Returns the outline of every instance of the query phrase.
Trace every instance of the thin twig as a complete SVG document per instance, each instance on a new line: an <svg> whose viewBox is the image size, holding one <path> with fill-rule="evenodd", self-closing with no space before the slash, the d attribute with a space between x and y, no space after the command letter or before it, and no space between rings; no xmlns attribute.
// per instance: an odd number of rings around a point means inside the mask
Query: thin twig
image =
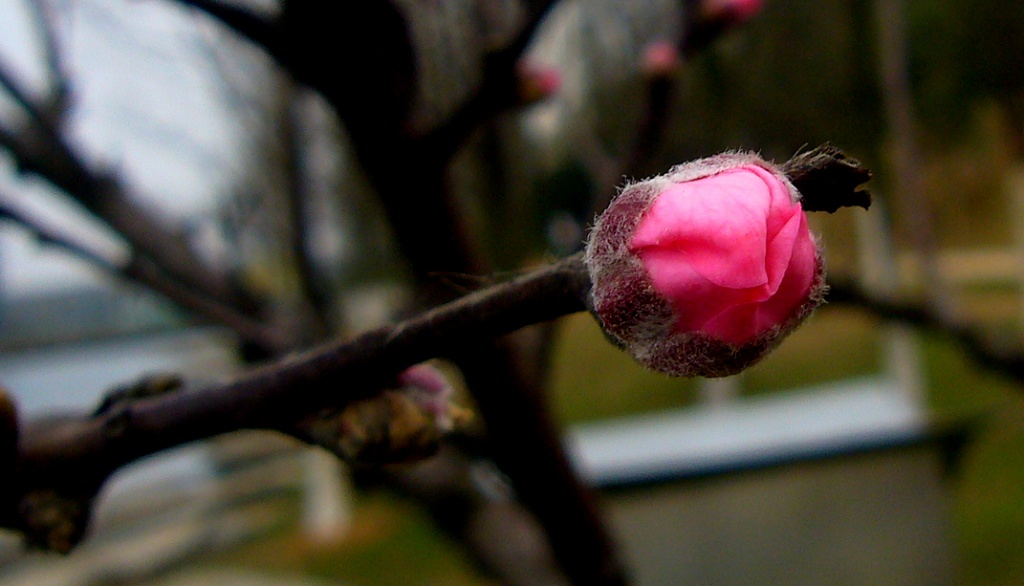
<svg viewBox="0 0 1024 586"><path fill-rule="evenodd" d="M830 304L844 304L869 312L883 319L903 323L948 336L957 341L971 359L981 366L1019 382L1024 382L1024 352L1019 348L1000 346L980 329L967 323L954 321L925 300L909 300L878 295L849 280L830 279L827 300Z"/></svg>
<svg viewBox="0 0 1024 586"><path fill-rule="evenodd" d="M656 149L663 141L672 107L676 102L676 86L675 71L666 70L662 71L645 71L642 106L634 137L625 155L617 158L603 151L592 153L589 165L593 174L601 179L610 178L616 181L623 177L637 177L643 175L644 165L649 164ZM706 8L707 0L682 0L683 32L675 48L679 57L676 69L681 68L685 60L692 58L740 23L734 20L710 17ZM601 212L608 204L614 194L613 185L606 185L607 181L598 180L598 186L591 198L590 217ZM597 151L601 149L596 139L592 139L591 151ZM610 162L614 164L614 172L606 169Z"/></svg>
<svg viewBox="0 0 1024 586"><path fill-rule="evenodd" d="M46 99L47 105L46 110L54 121L59 121L68 108L71 87L70 80L65 67L57 32L56 18L51 0L26 0L27 7L33 18L39 35L49 83L49 94Z"/></svg>
<svg viewBox="0 0 1024 586"><path fill-rule="evenodd" d="M46 226L38 220L6 203L11 199L0 193L0 219L6 218L31 232L43 242L60 248L98 268L108 274L115 275L153 290L201 319L228 327L244 341L268 347L276 347L285 344L278 332L225 305L203 295L171 278L148 259L130 251L127 262L119 263L91 249L83 243L75 241L63 233Z"/></svg>
<svg viewBox="0 0 1024 586"><path fill-rule="evenodd" d="M89 166L64 138L44 130L37 125L16 132L0 123L0 146L9 151L23 172L36 174L68 195L129 242L139 256L148 258L174 279L224 305L255 316L254 302L238 288L230 275L209 265L195 253L181 232L167 225L159 215L141 202L143 198L130 192L125 183L115 174L96 170Z"/></svg>
<svg viewBox="0 0 1024 586"><path fill-rule="evenodd" d="M305 163L307 153L303 134L306 129L300 109L304 102L299 97L293 84L288 80L281 79L278 87L284 95L284 103L278 105L282 129L284 153L285 192L287 221L287 240L291 256L295 264L300 290L309 318L309 339L322 340L328 331L330 315L329 307L330 299L316 270L313 251L311 216L310 208L313 200Z"/></svg>
<svg viewBox="0 0 1024 586"><path fill-rule="evenodd" d="M4 57L0 54L0 87L13 98L16 103L30 116L40 121L46 121L36 103L36 102L16 79L12 69Z"/></svg>
<svg viewBox="0 0 1024 586"><path fill-rule="evenodd" d="M451 158L473 130L486 120L490 120L517 105L518 64L526 48L546 16L558 2L550 0L543 0L535 4L515 38L504 47L485 56L483 79L476 89L448 119L426 134L415 138L416 150L422 156L432 157L440 161L446 161Z"/></svg>

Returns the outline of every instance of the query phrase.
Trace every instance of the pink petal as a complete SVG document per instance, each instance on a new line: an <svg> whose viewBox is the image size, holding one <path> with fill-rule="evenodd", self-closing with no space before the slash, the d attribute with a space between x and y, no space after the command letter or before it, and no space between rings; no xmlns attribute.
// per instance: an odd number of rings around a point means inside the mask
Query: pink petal
<svg viewBox="0 0 1024 586"><path fill-rule="evenodd" d="M425 363L421 363L410 367L403 371L398 376L398 383L403 386L415 387L431 394L446 395L451 393L452 389L447 379L443 373L432 365Z"/></svg>
<svg viewBox="0 0 1024 586"><path fill-rule="evenodd" d="M802 213L798 218L796 235L792 243L790 261L776 290L764 299L756 302L741 304L728 308L704 325L701 330L708 334L730 343L739 344L789 320L807 298L813 281L816 263L816 249L806 223L806 217Z"/></svg>
<svg viewBox="0 0 1024 586"><path fill-rule="evenodd" d="M706 323L732 306L758 300L760 287L742 289L724 288L710 281L691 266L682 252L662 247L645 249L639 253L644 265L652 279L655 289L669 300L676 316L676 331L695 331L703 329ZM652 275L658 275L657 280Z"/></svg>
<svg viewBox="0 0 1024 586"><path fill-rule="evenodd" d="M727 19L734 24L745 22L757 14L762 8L763 0L705 0L703 7L706 14L714 18Z"/></svg>
<svg viewBox="0 0 1024 586"><path fill-rule="evenodd" d="M772 201L769 187L758 174L751 173L744 167L701 179L674 185L658 196L641 221L631 242L631 250L638 253L645 249L657 247L671 248L682 252L693 269L715 284L731 288L748 288L768 283L768 277L765 266L767 243L767 216ZM658 274L651 272L652 278L657 282Z"/></svg>
<svg viewBox="0 0 1024 586"><path fill-rule="evenodd" d="M765 168L754 165L747 165L739 168L758 176L763 181L769 193L770 201L767 230L769 238L780 230L782 226L794 215L798 214L799 210L793 200L786 185Z"/></svg>
<svg viewBox="0 0 1024 586"><path fill-rule="evenodd" d="M662 40L650 43L645 47L641 56L641 70L650 75L669 75L681 65L682 61L682 57L678 49L674 43Z"/></svg>
<svg viewBox="0 0 1024 586"><path fill-rule="evenodd" d="M788 319L807 295L813 275L816 252L800 204L794 204L787 186L766 169L755 165L746 165L704 178L672 185L658 196L644 215L630 243L630 248L641 260L655 290L668 299L675 313L677 331L699 331L730 343L740 344Z"/></svg>
<svg viewBox="0 0 1024 586"><path fill-rule="evenodd" d="M783 278L791 264L795 242L800 236L802 232L807 233L806 218L799 204L792 208L794 212L789 219L774 236L768 244L765 262L767 274L769 278L766 289L768 295L775 294Z"/></svg>
<svg viewBox="0 0 1024 586"><path fill-rule="evenodd" d="M799 217L800 221L792 247L789 264L786 270L785 275L777 290L771 298L763 304L768 320L788 319L789 315L804 302L809 294L812 285L817 264L817 250L807 223L806 215L801 213Z"/></svg>

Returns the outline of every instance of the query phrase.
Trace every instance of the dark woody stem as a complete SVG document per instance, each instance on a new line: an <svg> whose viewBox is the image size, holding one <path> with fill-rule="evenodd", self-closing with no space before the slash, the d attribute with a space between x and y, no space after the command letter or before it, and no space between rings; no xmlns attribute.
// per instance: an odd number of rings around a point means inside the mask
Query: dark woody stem
<svg viewBox="0 0 1024 586"><path fill-rule="evenodd" d="M50 489L64 494L91 495L113 470L138 458L188 442L242 429L285 429L301 417L323 407L338 407L379 392L403 369L433 357L462 355L482 343L527 326L584 310L588 303L590 280L581 255L574 255L508 282L484 289L399 323L368 332L349 340L330 344L260 367L224 384L124 402L93 415L69 418L56 425L26 425L20 439L14 479L4 487L7 495L17 498L36 489ZM803 194L806 210L827 210L859 201L855 195L867 172L832 148L811 150L810 165L788 163L783 167ZM0 525L18 525L9 501L0 503ZM855 171L861 182L851 181Z"/></svg>
<svg viewBox="0 0 1024 586"><path fill-rule="evenodd" d="M348 341L332 344L266 365L225 384L205 388L197 392L183 392L136 400L93 417L69 420L58 428L35 434L29 425L19 444L20 455L15 478L22 491L41 486L55 487L85 478L98 479L126 463L155 452L189 442L240 429L253 428L278 429L317 408L342 405L374 394L403 369L432 357L450 355L481 341L497 337L534 323L543 322L584 309L590 283L579 254L509 282L482 290L400 323L368 332Z"/></svg>

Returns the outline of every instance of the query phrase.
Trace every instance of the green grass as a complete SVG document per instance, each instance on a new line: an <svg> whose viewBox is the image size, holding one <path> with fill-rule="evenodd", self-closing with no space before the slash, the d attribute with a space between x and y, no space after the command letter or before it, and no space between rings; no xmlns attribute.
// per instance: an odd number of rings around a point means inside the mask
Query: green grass
<svg viewBox="0 0 1024 586"><path fill-rule="evenodd" d="M955 498L953 508L953 519L960 559L960 583L971 585L1007 586L1024 584L1024 429L1021 425L1022 408L1018 405L996 417L989 428L969 447L959 474L955 479Z"/></svg>

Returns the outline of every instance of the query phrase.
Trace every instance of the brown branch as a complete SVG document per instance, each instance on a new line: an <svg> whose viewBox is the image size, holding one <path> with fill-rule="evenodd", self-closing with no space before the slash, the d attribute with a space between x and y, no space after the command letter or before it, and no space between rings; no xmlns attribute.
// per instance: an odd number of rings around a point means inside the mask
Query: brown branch
<svg viewBox="0 0 1024 586"><path fill-rule="evenodd" d="M574 584L616 584L624 582L622 570L587 488L575 477L537 382L523 376L524 370L509 341L487 341L464 348L454 355L479 406L487 431L487 446L501 469L511 478L518 498L536 514L560 565ZM447 121L423 137L406 134L388 142L386 150L378 151L379 129L371 129L372 134L364 135L342 109L337 109L351 135L363 165L380 196L401 248L416 276L422 283L438 272L477 273L489 272L477 245L472 241L456 199L452 198L445 174L450 160L467 136L482 123L517 104L519 75L518 61L532 34L554 2L539 2L517 37L508 46L487 56L482 84ZM527 439L519 431L524 428L532 430Z"/></svg>
<svg viewBox="0 0 1024 586"><path fill-rule="evenodd" d="M209 298L208 309L218 306L251 320L260 313L254 302L237 284L231 275L209 265L195 253L182 233L167 225L153 210L141 203L141 197L131 191L117 175L92 169L64 139L45 124L45 119L36 104L32 106L38 123L18 131L0 124L0 146L9 151L23 173L32 173L47 181L68 195L127 241L138 258L139 272L164 272L169 278L162 281L178 283L177 289L198 301L203 297ZM261 341L269 343L274 338L279 342L285 337L276 335ZM248 330L239 334L247 338L255 332ZM167 294L172 292L165 287L161 292Z"/></svg>
<svg viewBox="0 0 1024 586"><path fill-rule="evenodd" d="M346 124L358 157L382 201L401 250L421 284L439 272L481 274L489 271L469 233L456 200L451 196L446 176L448 162L469 133L480 123L515 104L518 76L517 59L553 2L541 2L526 25L509 47L488 56L486 76L476 95L465 102L446 124L425 137L412 136L405 127L375 123L375 116L332 93L329 85L318 87ZM525 388L521 367L508 346L486 341L455 356L480 407L498 463L512 478L520 498L536 512L552 540L552 547L574 584L615 584L623 580L606 533L590 502L588 492L575 477L536 386ZM366 96L372 98L390 85L366 83ZM518 431L524 427L534 430L531 443L525 446Z"/></svg>
<svg viewBox="0 0 1024 586"><path fill-rule="evenodd" d="M491 366L484 342L531 324L546 322L586 307L590 289L589 275L579 254L507 283L491 287L438 307L409 320L266 365L229 382L196 390L140 397L132 401L115 401L90 416L65 418L42 426L29 422L21 439L13 481L5 485L18 502L5 502L0 517L9 526L31 531L31 520L17 516L17 510L25 510L27 497L75 511L82 509L79 499L92 496L109 473L134 459L217 434L247 428L287 429L298 419L319 409L343 407L379 392L400 370L438 355L481 359L467 362L486 370ZM554 543L575 542L570 550L555 548L571 578L583 571L571 565L590 552L608 547L600 531L590 536L587 516L591 504L581 502L575 511L551 511L573 492L574 478L567 464L556 459L514 460L508 451L520 450L530 454L561 441L541 405L542 395L517 392L531 386L514 380L475 395L483 412L507 411L500 416L487 419L487 425L496 427L490 437L504 443L493 447L501 462L511 469L521 495L543 521L556 517L568 521L559 529L545 527ZM595 583L616 583L623 578L609 549L609 558L589 559ZM543 491L554 491L554 498L539 497ZM511 443L506 437L518 437L518 443Z"/></svg>
<svg viewBox="0 0 1024 586"><path fill-rule="evenodd" d="M557 424L552 421L539 380L529 377L512 340L497 340L464 348L453 356L459 365L476 400L486 426L486 447L501 469L510 477L518 499L536 515L559 564L572 584L625 584L624 572L589 489L576 477L562 444ZM409 261L415 271L444 269L473 274L472 266L482 266L477 248L467 237L442 176L449 161L470 133L482 123L519 104L520 56L555 1L536 2L524 26L512 43L486 56L482 83L449 119L424 136L412 138L411 159L427 167L423 176L430 178L424 203L444 216L430 221L446 227L455 238L448 247L432 246L432 251L413 250ZM422 242L424 227L431 231L434 225L417 223L424 213L407 209L407 198L388 203L389 198L409 192L407 186L390 189L386 181L376 183L399 239ZM525 428L532 431L526 438L520 431Z"/></svg>
<svg viewBox="0 0 1024 586"><path fill-rule="evenodd" d="M502 79L493 77L483 85L482 99L469 101L439 132L425 139L410 136L406 126L408 88L412 86L410 46L399 16L387 10L389 3L366 4L379 11L370 18L344 18L362 29L339 35L337 30L331 30L332 36L357 45L384 47L383 60L347 63L342 72L320 70L316 53L366 55L325 42L322 30L326 21L309 2L286 3L280 23L281 36L267 49L300 80L320 90L346 123L359 159L378 191L415 274L423 279L439 271L483 273L484 265L468 237L447 188L444 175L448 160L476 124L504 110L512 92L504 92ZM521 397L487 404L485 418L502 420L512 414L522 415L521 426L538 425L549 449L536 451L506 450L506 467L517 469L528 475L534 474L530 460L549 458L545 470L565 470L564 456L557 441L547 441L556 434L543 432L550 426L542 404L530 390L511 389ZM586 579L595 574L593 559L611 560L606 548L592 549L588 555L581 555L583 542L566 533L568 525L559 526L559 522L572 518L586 499L571 490L572 499L559 492L541 508L544 522L552 535L562 535L554 547L569 556L563 563L572 570L578 583L595 583ZM495 372L517 371L514 360L506 351L494 347L472 357L475 364L493 362L502 368L485 370L466 378L479 394L493 382ZM524 499L547 499L545 484L516 478L517 486L535 492ZM490 61L507 72L515 60L501 56ZM542 2L535 14L534 27L552 2ZM373 44L361 41L367 30L373 32ZM353 79L364 91L351 91ZM509 56L517 56L521 49L512 47ZM381 72L396 72L394 76L382 76ZM609 582L600 574L594 580ZM571 476L560 472L555 478Z"/></svg>
<svg viewBox="0 0 1024 586"><path fill-rule="evenodd" d="M49 95L45 98L46 105L45 109L50 119L59 122L66 112L69 105L71 86L62 56L56 28L56 19L51 0L27 0L25 4L35 22L35 26L38 31L49 82Z"/></svg>
<svg viewBox="0 0 1024 586"><path fill-rule="evenodd" d="M954 321L925 300L910 300L883 296L870 291L850 280L830 279L827 300L830 304L846 304L871 313L886 320L900 322L934 332L954 339L975 363L994 372L1019 382L1024 382L1024 350L999 344L981 330L966 323Z"/></svg>
<svg viewBox="0 0 1024 586"><path fill-rule="evenodd" d="M230 382L193 392L182 392L125 402L92 416L69 418L41 429L28 425L21 438L18 462L10 487L18 499L44 491L70 496L94 494L100 484L118 467L150 454L196 440L241 429L286 429L301 416L327 406L342 406L368 396L382 388L402 369L432 357L453 353L524 326L582 310L589 287L587 274L579 255L510 282L475 293L398 324L368 332L349 341L329 345L258 368ZM0 516L4 524L24 529L26 520L18 518L15 503L6 502Z"/></svg>
<svg viewBox="0 0 1024 586"><path fill-rule="evenodd" d="M117 263L60 232L46 226L36 219L4 202L7 198L0 192L0 219L7 218L33 233L44 243L56 246L112 275L118 276L153 290L201 319L228 327L245 341L265 347L282 347L287 342L282 339L280 333L217 301L200 294L170 277L148 259L131 252L126 263Z"/></svg>
<svg viewBox="0 0 1024 586"><path fill-rule="evenodd" d="M691 59L742 22L730 16L728 12L714 14L706 8L708 0L682 0L684 18L682 35L675 47L670 47L676 52L674 64L661 64L654 70L644 71L644 89L643 106L632 142L625 155L614 160L618 172L603 170L613 158L605 153L599 153L592 157L602 159L588 162L594 176L604 178L638 177L644 175L644 165L649 163L654 151L663 140L672 106L676 98L675 74L687 59ZM598 187L591 198L591 217L607 206L614 194L611 185L606 185L604 181L598 181Z"/></svg>
<svg viewBox="0 0 1024 586"><path fill-rule="evenodd" d="M227 275L215 271L195 255L181 233L168 227L156 213L141 203L139 195L131 193L120 178L113 173L93 170L61 136L50 140L35 127L16 132L8 128L0 128L0 144L13 155L22 171L34 174L47 181L67 194L131 243L140 253L149 256L177 278L198 288L225 302L242 305L238 297L238 292Z"/></svg>
<svg viewBox="0 0 1024 586"><path fill-rule="evenodd" d="M483 80L476 89L448 119L423 136L416 137L417 150L424 156L432 157L443 162L451 158L470 134L484 122L490 120L520 104L520 98L517 90L520 79L520 60L526 48L544 19L557 2L553 0L535 1L524 24L515 37L506 46L487 54L484 63Z"/></svg>
<svg viewBox="0 0 1024 586"><path fill-rule="evenodd" d="M379 194L414 274L423 282L438 272L487 273L487 267L473 244L456 203L449 195L445 174L448 159L482 115L461 117L466 122L457 133L450 133L445 149L431 147L410 135L404 121L408 114L409 94L414 82L413 61L408 36L399 15L390 11L390 2L345 4L351 16L339 19L336 14L318 14L315 3L293 1L285 5L283 14L262 42L255 33L241 31L266 49L300 81L320 91L346 124L358 158ZM321 54L357 56L342 68L323 68ZM551 457L564 459L561 445L556 442L538 455L514 454L527 459ZM467 378L472 389L489 389L494 375L482 371L481 376ZM539 23L541 14L554 2L546 1L537 5L532 27ZM497 359L503 371L516 369L508 356ZM524 47L529 33L525 32L517 42ZM564 503L569 509L581 498ZM369 46L378 49L369 54L363 49ZM195 5L212 2L185 2ZM593 554L605 557L602 550Z"/></svg>
<svg viewBox="0 0 1024 586"><path fill-rule="evenodd" d="M482 269L483 265L475 261L463 262L472 257L462 253L453 254L449 251L458 250L461 246L463 250L469 249L455 240L449 240L449 235L460 234L460 230L451 227L443 221L431 221L432 217L436 219L431 213L423 214L419 212L424 210L407 210L406 215L428 227L432 234L428 243L437 242L442 243L442 252L439 256L443 258L449 258L456 257L459 268L464 271L468 268L474 272L478 272ZM442 179L431 169L427 169L425 165L422 169L407 169L411 174L420 180L406 185L401 185L389 191L402 197L411 192L444 193L446 190ZM365 144L389 146L386 140L380 140L377 136L377 140L361 141ZM427 212L431 212L429 201L430 197L425 197L426 203L421 208L426 209ZM414 243L412 250L424 249L422 240L419 244ZM386 168L383 172L384 176L393 173L393 168ZM358 112L359 108L350 108L361 117L365 112ZM424 266L424 262L415 262L413 266ZM373 124L367 124L367 128L373 130ZM444 244L448 239L447 251ZM436 165L436 168L443 168L443 165ZM456 214L449 214L449 217L456 217ZM400 162L404 157L397 157ZM431 156L432 161L438 161ZM359 22L356 18L352 22ZM422 170L428 171L426 173L420 172ZM414 158L408 156L404 159ZM425 191L424 185L428 186ZM362 21L359 26L363 26ZM351 92L355 94L359 92Z"/></svg>
<svg viewBox="0 0 1024 586"><path fill-rule="evenodd" d="M12 69L1 54L0 56L0 85L7 94L11 96L18 105L24 112L35 120L44 123L46 122L46 118L43 112L37 105L36 101L16 79Z"/></svg>

